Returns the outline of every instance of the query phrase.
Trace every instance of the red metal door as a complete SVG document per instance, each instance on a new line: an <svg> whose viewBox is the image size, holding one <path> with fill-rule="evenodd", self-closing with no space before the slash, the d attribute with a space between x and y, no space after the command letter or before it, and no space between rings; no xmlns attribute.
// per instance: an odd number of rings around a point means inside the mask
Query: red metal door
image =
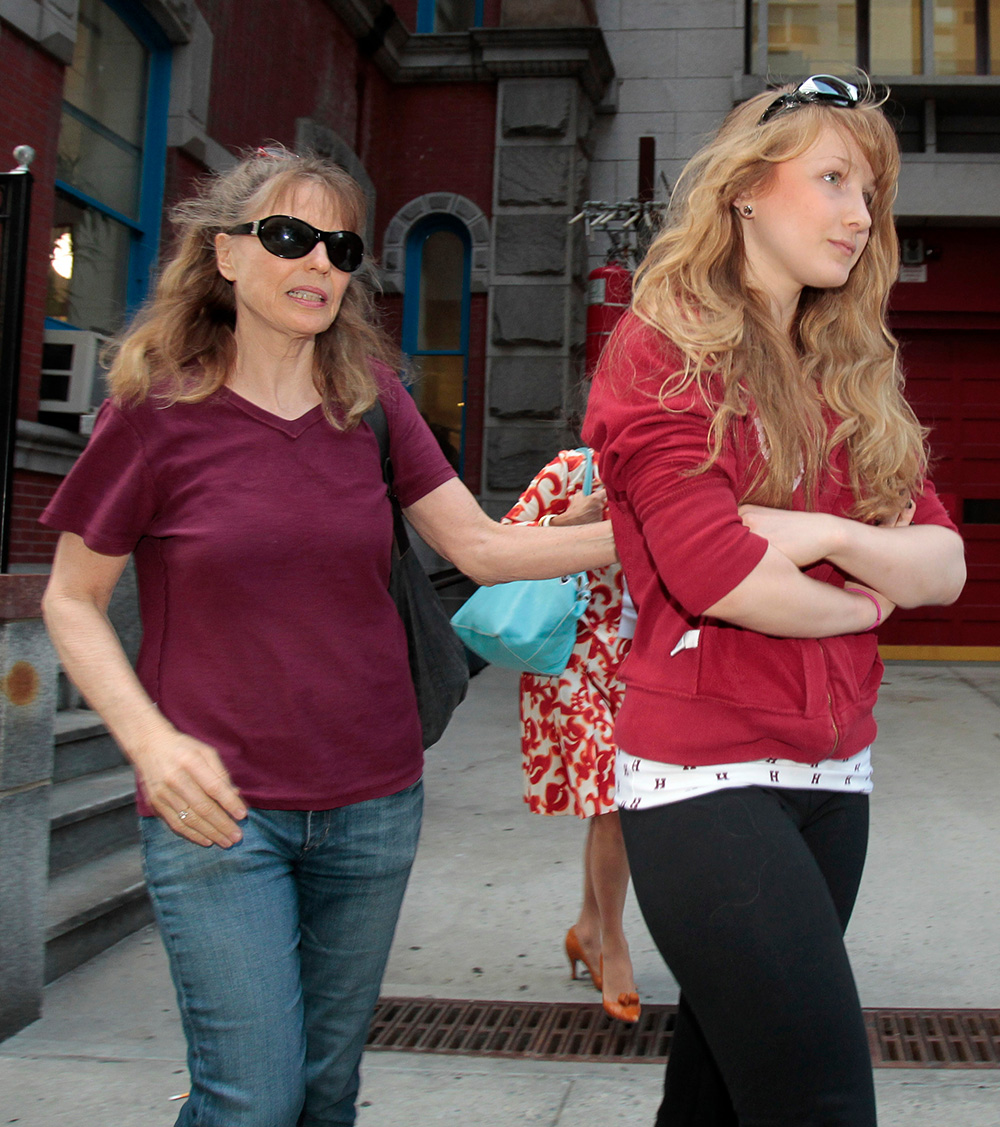
<svg viewBox="0 0 1000 1127"><path fill-rule="evenodd" d="M895 612L880 634L880 643L892 646L944 647L1000 647L1000 328L919 327L896 328L902 346L908 398L923 423L931 427L932 478L965 540L969 579L963 594L955 606ZM991 653L967 653L967 657L1000 657L1000 648Z"/></svg>

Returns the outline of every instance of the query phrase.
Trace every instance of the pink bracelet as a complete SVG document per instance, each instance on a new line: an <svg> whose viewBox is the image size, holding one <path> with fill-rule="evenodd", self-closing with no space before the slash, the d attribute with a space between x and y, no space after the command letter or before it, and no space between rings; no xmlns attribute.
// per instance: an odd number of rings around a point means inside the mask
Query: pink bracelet
<svg viewBox="0 0 1000 1127"><path fill-rule="evenodd" d="M861 595L869 599L875 605L877 616L875 622L863 632L868 632L877 628L880 624L882 620L882 609L880 604L876 598L868 592L857 588L853 588L845 587L843 590Z"/></svg>

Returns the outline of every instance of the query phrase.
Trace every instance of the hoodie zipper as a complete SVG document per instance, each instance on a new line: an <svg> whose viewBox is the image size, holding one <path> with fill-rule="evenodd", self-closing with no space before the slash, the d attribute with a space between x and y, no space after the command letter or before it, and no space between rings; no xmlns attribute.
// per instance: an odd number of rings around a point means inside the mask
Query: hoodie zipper
<svg viewBox="0 0 1000 1127"><path fill-rule="evenodd" d="M840 732L836 721L832 696L831 691L826 694L834 738L830 753L831 758L839 746L840 738ZM824 662L829 674L829 668L826 650L821 640L817 639L819 645L824 658Z"/></svg>
<svg viewBox="0 0 1000 1127"><path fill-rule="evenodd" d="M827 696L830 713L831 722L834 734L834 740L829 757L833 757L839 745L840 735L838 727L835 719L833 705L832 697L828 692Z"/></svg>

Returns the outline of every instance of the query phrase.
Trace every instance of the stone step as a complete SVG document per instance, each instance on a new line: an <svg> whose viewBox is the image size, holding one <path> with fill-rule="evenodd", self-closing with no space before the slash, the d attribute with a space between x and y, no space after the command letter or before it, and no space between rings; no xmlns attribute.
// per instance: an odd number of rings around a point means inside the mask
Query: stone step
<svg viewBox="0 0 1000 1127"><path fill-rule="evenodd" d="M153 916L143 877L138 845L128 844L100 858L77 866L50 879L46 905L46 933L45 982L51 982L150 922Z"/></svg>
<svg viewBox="0 0 1000 1127"><path fill-rule="evenodd" d="M138 842L134 776L131 767L121 766L54 784L50 795L50 839L49 872L50 877L111 852L121 846Z"/></svg>
<svg viewBox="0 0 1000 1127"><path fill-rule="evenodd" d="M85 709L57 710L55 717L55 745L53 781L57 783L109 769L121 767L125 760L117 746L96 713Z"/></svg>
<svg viewBox="0 0 1000 1127"><path fill-rule="evenodd" d="M78 710L85 709L86 705L79 691L61 667L57 674L56 699L56 707L58 711L69 710Z"/></svg>

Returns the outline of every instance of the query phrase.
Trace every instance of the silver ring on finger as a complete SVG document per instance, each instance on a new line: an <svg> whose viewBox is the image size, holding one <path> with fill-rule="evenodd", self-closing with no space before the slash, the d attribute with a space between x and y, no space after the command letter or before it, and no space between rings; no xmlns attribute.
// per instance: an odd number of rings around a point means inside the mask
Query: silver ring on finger
<svg viewBox="0 0 1000 1127"><path fill-rule="evenodd" d="M185 821L189 817L191 812L185 809L185 810L178 811L178 817L181 821Z"/></svg>

